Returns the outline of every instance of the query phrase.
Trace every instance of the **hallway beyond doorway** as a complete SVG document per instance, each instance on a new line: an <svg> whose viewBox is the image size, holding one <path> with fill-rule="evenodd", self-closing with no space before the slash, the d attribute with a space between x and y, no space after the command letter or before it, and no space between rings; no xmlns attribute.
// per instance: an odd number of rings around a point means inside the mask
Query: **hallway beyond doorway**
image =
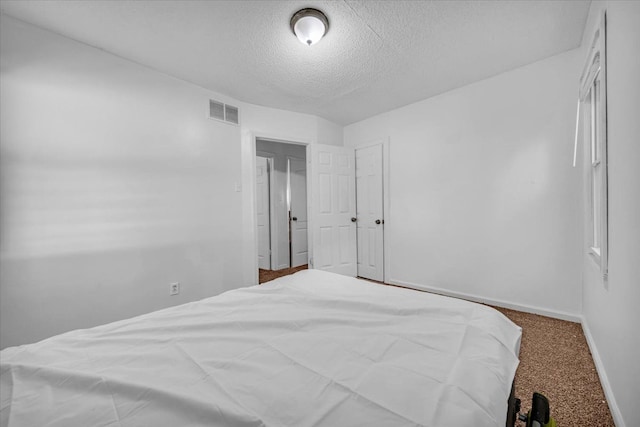
<svg viewBox="0 0 640 427"><path fill-rule="evenodd" d="M275 279L283 276L290 275L302 270L308 269L308 265L307 264L293 268L289 268L278 270L269 270L259 269L259 284L261 284Z"/></svg>

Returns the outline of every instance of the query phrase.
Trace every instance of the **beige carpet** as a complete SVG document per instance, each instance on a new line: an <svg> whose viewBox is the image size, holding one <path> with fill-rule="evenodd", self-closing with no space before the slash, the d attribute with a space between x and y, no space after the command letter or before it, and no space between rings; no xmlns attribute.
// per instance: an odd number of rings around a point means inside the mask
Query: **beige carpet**
<svg viewBox="0 0 640 427"><path fill-rule="evenodd" d="M531 397L534 391L544 394L549 399L552 417L556 420L558 427L589 426L615 426L600 383L593 360L580 324L512 310L495 307L523 329L520 357L520 364L516 374L516 396L522 400L522 412L529 411L531 404Z"/></svg>
<svg viewBox="0 0 640 427"><path fill-rule="evenodd" d="M593 360L580 324L502 308L495 307L523 329L520 354L520 364L516 374L516 396L522 400L521 412L526 413L530 408L533 391L544 394L549 400L551 408L551 415L556 421L558 427L615 427L595 367ZM274 271L260 270L260 283L261 283L308 268L306 265L298 268ZM516 426L524 426L524 422L517 422Z"/></svg>

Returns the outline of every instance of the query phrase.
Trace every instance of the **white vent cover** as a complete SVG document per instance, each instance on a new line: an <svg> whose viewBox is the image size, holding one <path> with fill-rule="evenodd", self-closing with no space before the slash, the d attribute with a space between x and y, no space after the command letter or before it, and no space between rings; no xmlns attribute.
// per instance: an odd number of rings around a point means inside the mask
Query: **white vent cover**
<svg viewBox="0 0 640 427"><path fill-rule="evenodd" d="M223 121L235 124L239 124L239 108L214 100L209 99L209 118Z"/></svg>
<svg viewBox="0 0 640 427"><path fill-rule="evenodd" d="M209 116L211 118L220 120L224 120L224 104L210 99Z"/></svg>
<svg viewBox="0 0 640 427"><path fill-rule="evenodd" d="M232 123L237 124L239 123L238 118L239 112L237 107L235 107L225 104L225 120Z"/></svg>

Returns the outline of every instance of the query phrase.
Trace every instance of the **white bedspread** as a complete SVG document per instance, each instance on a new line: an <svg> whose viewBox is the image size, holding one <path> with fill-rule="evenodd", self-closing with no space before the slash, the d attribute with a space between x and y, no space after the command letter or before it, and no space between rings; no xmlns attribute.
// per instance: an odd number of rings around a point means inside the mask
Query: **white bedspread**
<svg viewBox="0 0 640 427"><path fill-rule="evenodd" d="M5 349L1 353L1 399L0 418L2 426L231 426L412 426L455 427L504 426L511 383L517 366L521 330L499 312L485 306L431 294L376 284L310 269L263 285L226 292L222 295L90 329L70 332L30 345Z"/></svg>

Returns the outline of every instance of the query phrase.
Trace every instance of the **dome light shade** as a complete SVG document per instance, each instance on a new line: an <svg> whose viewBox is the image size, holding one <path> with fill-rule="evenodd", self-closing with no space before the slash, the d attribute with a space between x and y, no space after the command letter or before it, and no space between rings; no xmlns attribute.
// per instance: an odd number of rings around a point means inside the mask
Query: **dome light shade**
<svg viewBox="0 0 640 427"><path fill-rule="evenodd" d="M301 42L309 46L310 46L318 42L327 32L329 28L328 18L320 10L309 8L305 8L295 13L292 17L290 22L291 28L294 33Z"/></svg>

